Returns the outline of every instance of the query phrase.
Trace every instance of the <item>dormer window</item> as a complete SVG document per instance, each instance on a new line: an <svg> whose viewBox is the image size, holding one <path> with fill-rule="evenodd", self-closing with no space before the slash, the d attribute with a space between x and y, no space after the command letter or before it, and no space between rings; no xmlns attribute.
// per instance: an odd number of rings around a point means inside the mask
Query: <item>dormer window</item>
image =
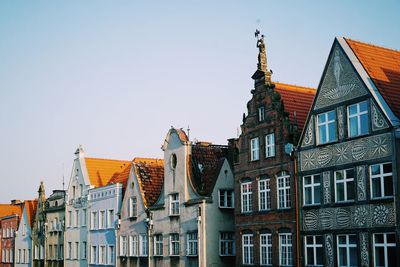
<svg viewBox="0 0 400 267"><path fill-rule="evenodd" d="M337 139L336 134L336 115L334 110L328 112L320 114L317 117L318 143L321 144L329 143L334 141Z"/></svg>
<svg viewBox="0 0 400 267"><path fill-rule="evenodd" d="M347 107L348 123L348 136L351 137L367 134L369 131L369 126L368 128L369 123L368 114L368 109L367 100L362 102L351 105Z"/></svg>
<svg viewBox="0 0 400 267"><path fill-rule="evenodd" d="M172 154L170 158L170 166L172 170L175 170L177 165L177 158L176 154Z"/></svg>
<svg viewBox="0 0 400 267"><path fill-rule="evenodd" d="M137 200L136 196L129 198L129 202L128 206L129 212L129 217L132 218L136 218L137 216Z"/></svg>
<svg viewBox="0 0 400 267"><path fill-rule="evenodd" d="M263 122L265 119L265 110L264 106L260 106L259 108L258 106L258 120L259 122Z"/></svg>
<svg viewBox="0 0 400 267"><path fill-rule="evenodd" d="M234 208L234 194L233 190L229 189L220 189L219 192L219 207L222 208Z"/></svg>
<svg viewBox="0 0 400 267"><path fill-rule="evenodd" d="M172 193L169 197L170 203L170 207L169 212L170 216L179 216L180 212L179 205L179 194L177 193L173 194Z"/></svg>

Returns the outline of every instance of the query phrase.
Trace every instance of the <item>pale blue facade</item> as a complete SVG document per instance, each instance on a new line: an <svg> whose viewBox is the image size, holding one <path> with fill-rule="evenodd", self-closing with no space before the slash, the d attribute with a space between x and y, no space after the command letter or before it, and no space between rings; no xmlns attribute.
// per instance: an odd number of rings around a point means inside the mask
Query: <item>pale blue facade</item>
<svg viewBox="0 0 400 267"><path fill-rule="evenodd" d="M116 234L118 223L118 215L120 211L122 200L122 184L118 183L96 188L94 188L89 190L89 203L88 216L89 230L88 243L89 257L88 262L89 266L115 266L116 262Z"/></svg>
<svg viewBox="0 0 400 267"><path fill-rule="evenodd" d="M29 220L30 219L27 213L27 206L25 205L20 223L15 238L15 266L22 267L32 267L32 229Z"/></svg>

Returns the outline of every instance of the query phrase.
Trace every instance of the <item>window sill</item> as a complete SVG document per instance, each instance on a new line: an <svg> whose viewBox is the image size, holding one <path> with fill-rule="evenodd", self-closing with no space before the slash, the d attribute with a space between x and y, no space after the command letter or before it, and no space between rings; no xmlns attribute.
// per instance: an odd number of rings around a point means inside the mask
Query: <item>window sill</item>
<svg viewBox="0 0 400 267"><path fill-rule="evenodd" d="M186 255L186 256L191 258L198 257L198 255Z"/></svg>
<svg viewBox="0 0 400 267"><path fill-rule="evenodd" d="M316 208L321 206L321 203L317 203L315 204L305 204L304 203L303 208L307 209L310 208L311 209L312 208Z"/></svg>

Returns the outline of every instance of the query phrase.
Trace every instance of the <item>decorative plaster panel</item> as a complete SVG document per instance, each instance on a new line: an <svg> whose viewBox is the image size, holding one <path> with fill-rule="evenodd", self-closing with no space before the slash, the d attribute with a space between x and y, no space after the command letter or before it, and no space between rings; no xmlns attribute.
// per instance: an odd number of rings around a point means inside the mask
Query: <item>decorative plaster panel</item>
<svg viewBox="0 0 400 267"><path fill-rule="evenodd" d="M372 126L372 130L375 131L383 129L388 128L388 125L386 121L381 113L374 103L371 100L371 114Z"/></svg>
<svg viewBox="0 0 400 267"><path fill-rule="evenodd" d="M330 186L330 172L328 171L323 173L323 194L324 204L329 204L331 201L331 196L330 191L331 193Z"/></svg>
<svg viewBox="0 0 400 267"><path fill-rule="evenodd" d="M361 266L364 267L368 267L369 265L368 245L368 233L362 232L364 233L360 233L360 238L359 236L360 241L361 259Z"/></svg>
<svg viewBox="0 0 400 267"><path fill-rule="evenodd" d="M365 166L357 166L357 184L358 200L361 201L366 200L366 187Z"/></svg>
<svg viewBox="0 0 400 267"><path fill-rule="evenodd" d="M333 52L329 60L329 64L318 93L314 109L315 110L332 105L354 98L368 94L367 93L367 89L354 71L351 63L343 53L339 47L335 45Z"/></svg>
<svg viewBox="0 0 400 267"><path fill-rule="evenodd" d="M326 266L330 267L333 266L334 266L334 261L333 256L334 252L333 243L333 236L332 234L329 234L325 235L325 240L326 258Z"/></svg>
<svg viewBox="0 0 400 267"><path fill-rule="evenodd" d="M343 106L339 106L337 109L338 125L339 140L342 140L345 136L345 127L344 108Z"/></svg>
<svg viewBox="0 0 400 267"><path fill-rule="evenodd" d="M354 163L358 161L374 159L390 156L392 153L391 134L389 133L379 135L371 136L360 139L335 144L321 148L316 148L306 151L300 152L300 167L301 171L304 171L339 165L346 163Z"/></svg>
<svg viewBox="0 0 400 267"><path fill-rule="evenodd" d="M395 212L393 203L385 204L363 205L343 207L333 208L323 208L304 211L303 224L303 230L308 231L331 229L331 230L340 229L369 228L387 226L394 226L395 220Z"/></svg>
<svg viewBox="0 0 400 267"><path fill-rule="evenodd" d="M313 132L314 134L314 126L313 128L314 122L314 118L315 117L311 116L305 133L304 136L302 143L302 147L307 147L305 146L313 145L314 143Z"/></svg>

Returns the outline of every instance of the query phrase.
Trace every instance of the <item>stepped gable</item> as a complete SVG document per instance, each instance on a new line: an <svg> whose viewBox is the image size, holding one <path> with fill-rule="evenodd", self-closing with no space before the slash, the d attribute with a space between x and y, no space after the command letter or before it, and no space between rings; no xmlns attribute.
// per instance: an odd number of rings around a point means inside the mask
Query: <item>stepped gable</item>
<svg viewBox="0 0 400 267"><path fill-rule="evenodd" d="M309 111L313 102L316 92L316 90L312 88L304 87L276 82L274 82L275 86L275 90L280 94L284 104L284 110L289 113L289 119L291 123L297 123L298 130L301 133L305 124L307 117Z"/></svg>
<svg viewBox="0 0 400 267"><path fill-rule="evenodd" d="M379 92L385 100L395 115L400 119L400 51L390 49L345 38L346 41L372 80Z"/></svg>
<svg viewBox="0 0 400 267"><path fill-rule="evenodd" d="M206 142L199 142L192 145L192 153L189 157L189 176L196 191L200 194L206 196L210 196L212 192L217 179L221 168L224 161L228 155L228 147L220 145L214 145L210 143Z"/></svg>
<svg viewBox="0 0 400 267"><path fill-rule="evenodd" d="M133 163L134 169L138 179L139 186L141 191L145 206L148 208L154 204L158 199L161 193L164 181L164 162L162 159L144 158L134 158Z"/></svg>
<svg viewBox="0 0 400 267"><path fill-rule="evenodd" d="M115 179L129 167L131 162L130 161L116 160L96 158L85 158L85 162L91 186L92 185L95 187L100 187L108 184L111 180Z"/></svg>

